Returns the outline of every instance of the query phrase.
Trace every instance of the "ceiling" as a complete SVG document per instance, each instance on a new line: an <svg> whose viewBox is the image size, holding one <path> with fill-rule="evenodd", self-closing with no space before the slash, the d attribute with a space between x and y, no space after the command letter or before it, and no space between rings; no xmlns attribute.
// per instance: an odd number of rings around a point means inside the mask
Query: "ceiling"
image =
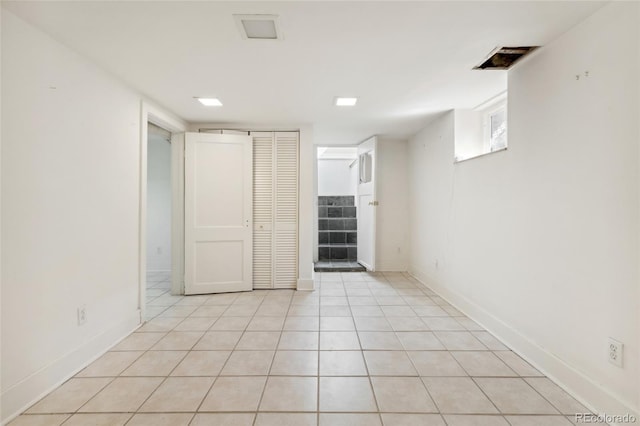
<svg viewBox="0 0 640 426"><path fill-rule="evenodd" d="M314 126L314 142L321 145L354 144L375 134L398 138L411 136L437 114L452 108L471 108L506 89L506 71L471 71L495 47L501 45L545 45L601 7L603 2L556 1L512 2L396 2L303 2L262 2L81 1L59 2L3 1L3 6L101 66L146 96L189 122L223 123L240 126L247 123L278 128L307 124ZM232 14L278 14L284 41L242 40ZM335 96L356 96L360 99L355 107L336 107L333 103ZM204 108L193 96L219 97L224 107Z"/></svg>
<svg viewBox="0 0 640 426"><path fill-rule="evenodd" d="M317 159L337 160L335 159L343 160L347 159L352 160L358 157L357 151L358 147L351 147L332 146L328 147L317 147Z"/></svg>

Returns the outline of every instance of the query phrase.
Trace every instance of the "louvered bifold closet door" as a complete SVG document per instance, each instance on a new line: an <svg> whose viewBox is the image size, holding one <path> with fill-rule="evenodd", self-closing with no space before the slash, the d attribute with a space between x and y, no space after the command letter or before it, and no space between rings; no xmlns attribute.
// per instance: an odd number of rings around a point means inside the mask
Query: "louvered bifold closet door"
<svg viewBox="0 0 640 426"><path fill-rule="evenodd" d="M254 224L253 241L253 289L260 289L273 288L273 227L274 185L274 132L250 132L253 139L253 171L254 175L253 198L253 220Z"/></svg>
<svg viewBox="0 0 640 426"><path fill-rule="evenodd" d="M275 256L274 263L274 288L297 288L298 264L297 258L298 250L298 148L299 132L275 132L275 195L274 252Z"/></svg>

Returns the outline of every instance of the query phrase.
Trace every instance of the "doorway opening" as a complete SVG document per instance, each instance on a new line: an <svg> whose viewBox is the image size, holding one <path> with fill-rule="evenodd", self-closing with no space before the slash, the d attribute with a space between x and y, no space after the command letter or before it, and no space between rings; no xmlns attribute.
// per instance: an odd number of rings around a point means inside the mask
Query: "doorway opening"
<svg viewBox="0 0 640 426"><path fill-rule="evenodd" d="M139 225L139 250L138 254L139 280L139 298L138 305L141 317L141 324L155 317L179 300L175 296L183 295L184 254L184 133L187 127L185 123L147 102L142 102L140 122L140 171L139 180L140 186ZM160 133L160 138L170 138L169 146L171 151L169 171L171 192L170 221L171 225L169 252L166 254L171 257L171 265L168 272L147 274L148 266L147 258L148 254L147 198L148 194L148 159L149 131ZM148 294L147 287L157 289ZM166 275L170 275L170 280L166 280ZM156 244L155 253L159 252ZM153 294L162 291L161 295Z"/></svg>
<svg viewBox="0 0 640 426"><path fill-rule="evenodd" d="M159 314L175 302L171 294L172 260L172 186L171 163L172 153L170 132L148 121L147 128L147 163L146 186L147 191L146 228L146 317L147 321Z"/></svg>
<svg viewBox="0 0 640 426"><path fill-rule="evenodd" d="M317 147L318 215L318 261L314 268L316 272L340 272L365 271L364 267L358 263L358 236L357 191L359 172L357 147Z"/></svg>

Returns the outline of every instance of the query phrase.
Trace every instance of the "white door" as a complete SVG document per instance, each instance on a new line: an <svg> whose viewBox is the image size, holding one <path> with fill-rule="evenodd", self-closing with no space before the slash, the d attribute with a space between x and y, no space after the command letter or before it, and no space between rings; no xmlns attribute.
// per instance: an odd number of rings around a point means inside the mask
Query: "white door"
<svg viewBox="0 0 640 426"><path fill-rule="evenodd" d="M299 132L250 132L253 139L254 188L253 197L254 206L253 261L253 289L280 288L296 288L298 272L298 148Z"/></svg>
<svg viewBox="0 0 640 426"><path fill-rule="evenodd" d="M358 156L359 176L357 190L358 204L357 202L358 229L357 233L358 249L358 262L370 271L375 271L376 225L376 207L378 204L376 196L376 160L377 140L375 136L358 145Z"/></svg>
<svg viewBox="0 0 640 426"><path fill-rule="evenodd" d="M274 132L250 132L253 139L253 201L254 205L253 214L254 223L253 240L253 289L266 289L273 288L273 215L274 165Z"/></svg>
<svg viewBox="0 0 640 426"><path fill-rule="evenodd" d="M275 174L274 239L274 288L296 288L298 273L298 147L299 132L275 132Z"/></svg>
<svg viewBox="0 0 640 426"><path fill-rule="evenodd" d="M201 294L252 290L252 137L246 136L199 133L187 133L185 141L185 294Z"/></svg>

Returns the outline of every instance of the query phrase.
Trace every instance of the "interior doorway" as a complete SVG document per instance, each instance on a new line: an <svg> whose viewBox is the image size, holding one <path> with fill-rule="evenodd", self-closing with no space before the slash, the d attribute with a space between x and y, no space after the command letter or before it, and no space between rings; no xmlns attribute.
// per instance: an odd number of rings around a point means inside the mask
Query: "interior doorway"
<svg viewBox="0 0 640 426"><path fill-rule="evenodd" d="M138 305L142 322L149 320L168 308L167 304L173 304L177 302L177 296L183 294L183 286L184 264L183 260L184 246L184 133L187 129L186 123L151 104L142 101L140 123L140 164L139 247L139 298ZM159 273L153 272L147 274L148 241L147 237L148 229L147 222L148 172L148 154L150 123L156 126L151 128L151 132L158 131L166 138L169 133L171 150L170 161L171 201L171 230L169 255L172 259L170 269L170 280L166 280L166 272ZM147 294L147 288L156 288L151 294ZM162 289L162 295L157 295L158 291Z"/></svg>
<svg viewBox="0 0 640 426"><path fill-rule="evenodd" d="M148 121L147 126L147 148L146 199L147 203L146 214L146 315L147 320L154 317L175 301L171 300L172 252L172 185L171 162L172 155L171 142L171 132Z"/></svg>
<svg viewBox="0 0 640 426"><path fill-rule="evenodd" d="M357 147L317 147L318 215L318 260L315 265L315 272L328 272L365 271L364 267L357 262L358 256L358 203L357 190L359 175L359 169Z"/></svg>

